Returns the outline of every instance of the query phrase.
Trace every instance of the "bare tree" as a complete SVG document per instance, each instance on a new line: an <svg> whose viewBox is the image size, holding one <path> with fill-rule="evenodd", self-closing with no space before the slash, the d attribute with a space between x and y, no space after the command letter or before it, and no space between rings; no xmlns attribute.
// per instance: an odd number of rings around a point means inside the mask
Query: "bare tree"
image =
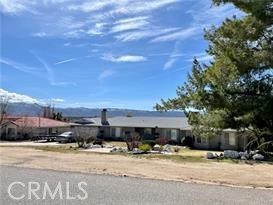
<svg viewBox="0 0 273 205"><path fill-rule="evenodd" d="M54 109L54 105L53 105L50 103L49 103L45 106L43 106L42 111L42 115L44 118L48 118L52 119L53 117Z"/></svg>
<svg viewBox="0 0 273 205"><path fill-rule="evenodd" d="M18 130L20 134L20 137L23 137L21 138L26 139L32 137L33 133L33 127L29 122L28 117L27 115L23 117L19 120L21 121L20 126Z"/></svg>
<svg viewBox="0 0 273 205"><path fill-rule="evenodd" d="M86 148L90 143L95 141L96 139L96 134L97 134L96 130L90 127L85 127L81 126L79 127L75 127L74 129L74 133L76 141L77 142L79 147L82 148Z"/></svg>
<svg viewBox="0 0 273 205"><path fill-rule="evenodd" d="M9 102L9 100L10 100L8 96L2 95L4 96L0 96L0 124L1 126L3 122L7 115L7 110Z"/></svg>
<svg viewBox="0 0 273 205"><path fill-rule="evenodd" d="M129 136L126 137L126 143L128 151L133 151L134 148L138 148L140 144L141 138L139 134L140 133L135 132L133 133Z"/></svg>

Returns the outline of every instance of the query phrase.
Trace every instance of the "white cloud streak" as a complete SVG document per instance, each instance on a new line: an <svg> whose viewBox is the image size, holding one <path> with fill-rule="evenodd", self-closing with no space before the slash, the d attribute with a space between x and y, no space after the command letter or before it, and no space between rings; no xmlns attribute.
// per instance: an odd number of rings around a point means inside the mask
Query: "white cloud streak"
<svg viewBox="0 0 273 205"><path fill-rule="evenodd" d="M25 65L11 60L7 59L0 58L0 63L3 64L7 65L19 71L27 73L33 74L37 72L38 72L37 68Z"/></svg>
<svg viewBox="0 0 273 205"><path fill-rule="evenodd" d="M181 1L179 0L148 0L150 1L140 0L137 1L133 0L106 0L102 1L98 0L93 0L91 1L87 1L81 4L72 4L67 6L68 11L69 10L80 10L80 11L89 13L92 12L100 11L107 8L110 8L109 11L104 14L106 16L111 16L119 14L134 14L139 13L146 12L158 9L166 6Z"/></svg>
<svg viewBox="0 0 273 205"><path fill-rule="evenodd" d="M111 31L112 33L125 31L129 30L138 29L142 29L146 26L150 25L150 23L151 22L147 21L148 17L134 17L136 18L132 18L124 19L120 20L114 23L114 25L111 29Z"/></svg>
<svg viewBox="0 0 273 205"><path fill-rule="evenodd" d="M146 61L147 59L146 57L142 56L128 55L118 56L114 56L111 54L106 54L102 56L101 59L108 61L117 63L126 62L139 62Z"/></svg>
<svg viewBox="0 0 273 205"><path fill-rule="evenodd" d="M187 61L193 61L194 56L198 61L203 62L207 62L211 60L213 60L213 56L208 55L206 52L201 52L203 53L199 53L193 54L191 58L187 59Z"/></svg>
<svg viewBox="0 0 273 205"><path fill-rule="evenodd" d="M102 81L111 76L115 74L116 73L112 70L106 70L101 73L100 74L98 77L98 80L101 81Z"/></svg>
<svg viewBox="0 0 273 205"><path fill-rule="evenodd" d="M180 30L180 31L175 32L168 34L162 35L157 37L150 41L153 42L163 42L170 41L183 40L191 37L197 34L200 30L196 27L191 27L189 28Z"/></svg>
<svg viewBox="0 0 273 205"><path fill-rule="evenodd" d="M36 32L38 33L33 33L32 36L37 37L44 38L42 37L46 37L49 35L47 33L43 32Z"/></svg>
<svg viewBox="0 0 273 205"><path fill-rule="evenodd" d="M135 31L125 32L121 34L115 36L115 38L123 42L126 42L139 40L153 37L158 36L162 34L163 34L178 30L178 28L163 28L165 29L159 28L150 28L150 29L139 31Z"/></svg>
<svg viewBox="0 0 273 205"><path fill-rule="evenodd" d="M180 53L179 54L179 49L180 41L176 41L178 42L175 42L173 50L170 55L168 60L164 65L163 70L166 70L172 68L172 67L176 62L179 58L180 57L185 55Z"/></svg>
<svg viewBox="0 0 273 205"><path fill-rule="evenodd" d="M63 60L55 63L55 65L63 64L66 63L78 60L80 58L72 58L64 60Z"/></svg>

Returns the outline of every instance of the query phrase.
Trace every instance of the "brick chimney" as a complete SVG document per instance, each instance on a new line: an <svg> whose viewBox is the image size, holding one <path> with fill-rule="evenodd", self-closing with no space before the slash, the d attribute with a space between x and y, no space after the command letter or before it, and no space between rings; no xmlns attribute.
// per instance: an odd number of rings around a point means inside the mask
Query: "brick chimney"
<svg viewBox="0 0 273 205"><path fill-rule="evenodd" d="M107 109L103 109L101 112L101 124L104 125L109 125L107 118Z"/></svg>

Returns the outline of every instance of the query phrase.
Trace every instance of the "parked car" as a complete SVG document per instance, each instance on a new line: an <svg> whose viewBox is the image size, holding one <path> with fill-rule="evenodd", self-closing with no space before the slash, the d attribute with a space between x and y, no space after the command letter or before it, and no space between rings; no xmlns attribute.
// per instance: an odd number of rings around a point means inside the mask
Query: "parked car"
<svg viewBox="0 0 273 205"><path fill-rule="evenodd" d="M75 142L75 138L73 134L73 132L65 132L61 134L56 137L56 142L63 143L68 143Z"/></svg>

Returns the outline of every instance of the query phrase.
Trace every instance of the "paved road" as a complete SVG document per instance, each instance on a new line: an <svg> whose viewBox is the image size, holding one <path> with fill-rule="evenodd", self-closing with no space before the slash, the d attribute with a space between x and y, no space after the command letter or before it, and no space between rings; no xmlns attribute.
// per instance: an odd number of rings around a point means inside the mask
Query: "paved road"
<svg viewBox="0 0 273 205"><path fill-rule="evenodd" d="M249 205L256 204L273 204L273 191L267 190L262 190L235 188L208 185L188 184L177 182L169 182L156 180L136 179L136 178L83 174L78 173L40 170L0 166L1 191L0 198L0 204L3 205L9 204L10 205L18 204L22 205L33 204L94 204L111 204L128 205L145 204L149 205L172 204L182 205L184 204L191 205L200 204L204 205L223 204L245 204ZM28 197L29 188L36 189L39 182L40 188L36 193L40 199L35 199L34 193L30 193L31 201ZM12 199L8 193L8 187L13 181L18 181L10 188L10 194L16 197L25 197L21 200ZM58 188L55 197L50 195L48 191L51 190L53 195L56 187ZM84 201L78 198L87 196L83 190L87 191L88 197ZM65 199L67 193L70 197L74 197L77 199ZM79 182L84 182L88 185L80 184L81 190L78 185ZM68 192L66 186L70 188ZM46 184L50 185L47 188ZM55 198L52 201L51 197Z"/></svg>

